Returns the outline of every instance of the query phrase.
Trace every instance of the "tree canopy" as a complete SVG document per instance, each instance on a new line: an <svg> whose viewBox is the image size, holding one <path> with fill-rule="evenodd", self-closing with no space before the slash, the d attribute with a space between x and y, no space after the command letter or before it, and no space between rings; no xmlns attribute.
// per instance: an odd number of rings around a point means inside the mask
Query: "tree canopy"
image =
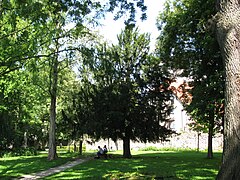
<svg viewBox="0 0 240 180"><path fill-rule="evenodd" d="M224 93L224 73L222 57L220 55L220 50L214 34L206 27L208 21L215 12L216 10L208 8L214 6L214 1L207 1L203 2L188 0L166 1L166 8L163 13L159 15L159 27L162 31L158 41L157 52L158 56L165 61L166 66L173 71L172 77L183 76L188 77L191 88L190 92L192 96L192 100L190 104L185 104L186 108L185 108L191 116L194 122L192 123L193 129L206 131L207 128L209 133L209 150L208 157L212 157L211 139L215 132L219 132L222 124L223 115ZM196 127L203 127L200 129Z"/></svg>
<svg viewBox="0 0 240 180"><path fill-rule="evenodd" d="M139 34L138 29L133 29L132 26L127 26L118 37L118 44L109 47L107 44L99 45L95 50L94 60L90 61L89 68L92 72L92 75L88 76L88 82L92 82L92 96L86 96L84 101L88 102L90 97L92 102L86 106L92 105L92 117L93 124L91 122L92 136L96 138L110 138L115 141L122 138L124 145L124 157L131 157L130 150L130 140L137 141L148 142L164 140L171 134L171 131L160 124L169 120L172 107L172 102L170 90L168 90L169 83L167 78L162 73L159 63L149 52L149 34ZM87 87L86 92L90 92ZM85 106L83 110L88 107Z"/></svg>
<svg viewBox="0 0 240 180"><path fill-rule="evenodd" d="M98 24L97 20L107 12L116 12L115 19L119 18L127 11L129 16L125 23L129 28L134 26L136 9L140 8L142 12L142 20L147 18L145 13L146 7L143 1L110 1L106 3L87 1L43 1L2 1L0 10L1 38L0 50L1 66L0 70L1 78L1 117L2 121L1 130L1 149L9 149L9 147L20 148L23 144L30 145L28 140L32 139L34 146L45 147L47 142L49 149L49 160L56 159L56 143L58 143L58 136L74 139L82 138L84 133L97 137L117 139L124 138L131 124L138 122L141 117L133 117L137 112L146 116L143 120L150 119L149 128L155 126L155 133L144 133L136 128L126 138L136 140L137 135L140 141L149 141L165 139L169 132L160 126L159 122L168 119L167 115L171 111L166 107L171 105L170 95L167 89L167 79L157 70L158 62L148 54L149 48L149 36L145 34L138 37L137 30L134 34L127 31L119 36L119 45L108 47L100 46L97 51L92 47L96 42L95 36L91 31L89 24ZM80 79L82 83L66 84L66 80L75 82L76 78L71 72L75 62L82 59L81 65L82 71L88 70L93 71L91 80L87 79L87 75L82 72ZM117 130L115 134L109 131L95 131L96 123L97 122L105 129L107 119L111 119L108 123L115 126L113 130ZM116 108L103 113L99 107L100 103L111 103L107 105ZM102 116L101 121L93 122L90 118L96 119L97 114L93 106ZM118 121L113 120L120 113L119 120L121 132L118 131ZM154 64L155 73L156 77L151 77L153 74L150 62ZM157 106L164 101L168 101L163 108ZM156 91L158 84L162 87L161 93ZM88 125L94 126L91 130L85 130ZM119 100L119 106L114 105L115 100ZM65 126L72 130L67 131L61 126ZM92 85L93 80L98 83ZM95 53L107 53L101 55ZM103 59L107 57L112 59Z"/></svg>

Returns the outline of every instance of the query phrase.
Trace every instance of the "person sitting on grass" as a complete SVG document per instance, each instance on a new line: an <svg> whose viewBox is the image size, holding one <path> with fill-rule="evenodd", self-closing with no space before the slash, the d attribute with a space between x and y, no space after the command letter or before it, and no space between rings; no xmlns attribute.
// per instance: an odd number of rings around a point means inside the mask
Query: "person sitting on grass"
<svg viewBox="0 0 240 180"><path fill-rule="evenodd" d="M100 156L104 153L103 149L99 146L98 147L97 157L100 158Z"/></svg>
<svg viewBox="0 0 240 180"><path fill-rule="evenodd" d="M108 151L106 145L104 145L103 150L103 154L107 154Z"/></svg>

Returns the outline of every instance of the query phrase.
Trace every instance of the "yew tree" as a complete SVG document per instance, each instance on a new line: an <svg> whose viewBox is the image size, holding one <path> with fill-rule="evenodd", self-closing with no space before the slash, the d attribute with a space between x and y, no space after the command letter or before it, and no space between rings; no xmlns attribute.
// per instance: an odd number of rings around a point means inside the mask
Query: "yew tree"
<svg viewBox="0 0 240 180"><path fill-rule="evenodd" d="M150 54L149 49L149 43L150 39L148 34L140 34L137 29L127 25L118 37L118 44L110 46L104 46L96 51L96 58L93 71L94 72L93 79L96 87L95 94L95 98L93 99L94 111L94 123L92 127L95 131L95 137L110 138L115 141L119 139L123 140L123 156L127 158L131 158L130 141L151 142L157 142L161 140L165 141L172 131L161 124L169 120L169 116L172 108L172 103L171 94L168 88L169 82L162 72L161 67L158 60L153 58Z"/></svg>

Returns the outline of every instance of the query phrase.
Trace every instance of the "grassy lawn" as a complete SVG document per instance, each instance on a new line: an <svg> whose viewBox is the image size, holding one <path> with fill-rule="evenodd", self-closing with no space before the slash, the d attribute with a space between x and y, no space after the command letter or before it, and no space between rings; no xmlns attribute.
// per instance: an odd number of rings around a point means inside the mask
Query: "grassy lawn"
<svg viewBox="0 0 240 180"><path fill-rule="evenodd" d="M77 154L71 153L58 153L59 158L55 161L48 161L47 158L47 154L46 152L44 153L40 153L39 155L35 156L26 156L10 157L0 158L0 179L12 179L20 176L26 174L30 174L36 172L43 171L41 170L46 170L52 167L58 166L67 162L71 160L77 156Z"/></svg>
<svg viewBox="0 0 240 180"><path fill-rule="evenodd" d="M216 174L217 174L221 159L221 153L214 153L214 159L206 159L206 152L198 152L164 151L166 152L158 151L143 151L141 152L132 152L134 155L132 159L124 159L119 156L121 155L114 155L112 159L105 160L103 159L93 159L89 161L57 174L44 178L45 180L52 179L91 179L95 180L100 179L165 179L171 180L178 179L205 179L215 179Z"/></svg>

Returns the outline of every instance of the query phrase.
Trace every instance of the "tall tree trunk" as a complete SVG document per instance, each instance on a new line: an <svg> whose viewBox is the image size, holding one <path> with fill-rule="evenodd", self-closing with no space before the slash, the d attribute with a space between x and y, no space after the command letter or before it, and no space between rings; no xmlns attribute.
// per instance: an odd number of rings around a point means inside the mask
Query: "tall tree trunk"
<svg viewBox="0 0 240 180"><path fill-rule="evenodd" d="M72 151L77 152L77 147L75 139L74 142L74 150Z"/></svg>
<svg viewBox="0 0 240 180"><path fill-rule="evenodd" d="M123 157L126 158L131 158L132 157L130 149L130 138L126 137L124 138L123 139Z"/></svg>
<svg viewBox="0 0 240 180"><path fill-rule="evenodd" d="M200 137L201 133L198 132L197 135L197 152L199 152L200 146Z"/></svg>
<svg viewBox="0 0 240 180"><path fill-rule="evenodd" d="M83 146L83 142L82 139L80 139L79 144L79 154L82 155L83 149L82 151Z"/></svg>
<svg viewBox="0 0 240 180"><path fill-rule="evenodd" d="M71 152L71 146L72 142L70 142L72 141L68 142L68 152Z"/></svg>
<svg viewBox="0 0 240 180"><path fill-rule="evenodd" d="M56 57L54 57L52 62L52 71L50 79L51 83L50 84L51 89L50 92L51 99L50 110L50 120L49 137L49 147L48 160L53 160L57 158L55 133L56 127L56 108L57 90L58 70L58 58Z"/></svg>
<svg viewBox="0 0 240 180"><path fill-rule="evenodd" d="M213 158L213 154L212 141L213 135L214 119L214 112L210 112L209 120L208 135L208 149L207 158L211 159Z"/></svg>
<svg viewBox="0 0 240 180"><path fill-rule="evenodd" d="M115 143L116 150L118 150L118 144L117 140L113 142Z"/></svg>
<svg viewBox="0 0 240 180"><path fill-rule="evenodd" d="M25 130L24 135L24 142L23 147L26 148L27 148L28 144L27 132Z"/></svg>
<svg viewBox="0 0 240 180"><path fill-rule="evenodd" d="M240 95L240 25L239 21L240 17L240 4L239 0L218 0L217 3L218 13L216 17L217 18L217 22L216 26L217 30L217 36L223 58L225 63L226 79L225 102L224 132L224 138L223 153L222 164L219 172L217 176L217 180L233 180L240 179L240 154L239 156L240 148Z"/></svg>

